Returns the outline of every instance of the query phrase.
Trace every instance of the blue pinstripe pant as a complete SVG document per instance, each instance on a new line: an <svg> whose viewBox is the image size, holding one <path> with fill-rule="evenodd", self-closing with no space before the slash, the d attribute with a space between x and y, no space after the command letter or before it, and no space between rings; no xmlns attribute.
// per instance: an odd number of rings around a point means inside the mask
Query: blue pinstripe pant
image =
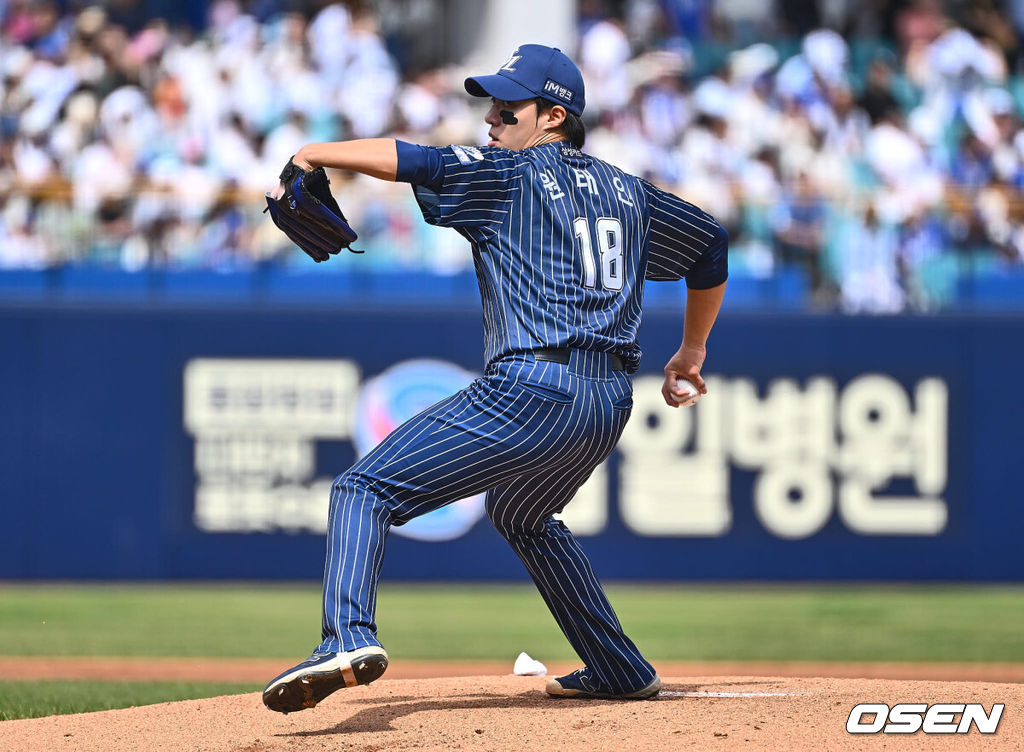
<svg viewBox="0 0 1024 752"><path fill-rule="evenodd" d="M335 481L331 497L323 603L323 651L339 652L378 644L374 619L377 586L388 529L459 499L486 491L486 508L491 521L523 561L563 633L598 680L613 692L628 692L647 685L656 673L625 634L580 546L567 528L554 518L615 445L629 417L632 385L626 373L610 370L607 355L574 351L568 365L535 361L531 354L514 356L490 364L483 378L403 424Z"/></svg>

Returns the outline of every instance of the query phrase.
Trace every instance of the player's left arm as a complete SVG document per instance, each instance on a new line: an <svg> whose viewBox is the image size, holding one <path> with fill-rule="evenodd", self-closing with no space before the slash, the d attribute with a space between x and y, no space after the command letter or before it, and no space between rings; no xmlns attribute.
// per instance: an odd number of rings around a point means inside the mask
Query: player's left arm
<svg viewBox="0 0 1024 752"><path fill-rule="evenodd" d="M324 167L357 172L388 181L396 181L398 168L398 152L395 139L379 138L338 142L312 143L302 147L291 160L295 165L307 171L317 167Z"/></svg>
<svg viewBox="0 0 1024 752"><path fill-rule="evenodd" d="M498 147L479 147L456 145L441 147L419 146L398 141L398 180L411 184L424 218L429 224L455 228L462 232L494 226L504 220L521 177L520 163L512 152Z"/></svg>
<svg viewBox="0 0 1024 752"><path fill-rule="evenodd" d="M426 147L385 138L351 140L350 141L308 144L300 149L292 160L295 165L306 170L320 166L357 172L385 180L407 182L414 186L417 199L428 223L446 226L476 226L498 221L507 210L509 184L518 173L516 159L507 150L488 147L449 146L445 147Z"/></svg>

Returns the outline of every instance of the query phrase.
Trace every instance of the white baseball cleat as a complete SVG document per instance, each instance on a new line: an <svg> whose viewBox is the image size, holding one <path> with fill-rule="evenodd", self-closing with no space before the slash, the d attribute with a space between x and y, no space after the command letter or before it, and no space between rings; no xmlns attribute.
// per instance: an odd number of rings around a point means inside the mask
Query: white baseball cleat
<svg viewBox="0 0 1024 752"><path fill-rule="evenodd" d="M388 655L381 646L369 646L352 651L340 653L313 653L310 658L287 670L271 681L263 691L263 702L269 709L284 713L294 712L313 707L338 689L368 684L379 678L388 667Z"/></svg>

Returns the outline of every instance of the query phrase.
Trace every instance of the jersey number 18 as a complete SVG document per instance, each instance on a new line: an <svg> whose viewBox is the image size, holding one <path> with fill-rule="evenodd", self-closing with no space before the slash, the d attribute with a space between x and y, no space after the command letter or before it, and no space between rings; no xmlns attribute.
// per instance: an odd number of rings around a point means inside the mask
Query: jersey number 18
<svg viewBox="0 0 1024 752"><path fill-rule="evenodd" d="M594 227L601 264L601 279L604 289L621 290L624 282L622 265L623 253L621 244L622 234L621 220L614 218L602 217L597 219ZM594 289L597 285L597 264L595 260L591 230L587 218L579 217L574 220L574 233L580 241L584 271L584 286Z"/></svg>

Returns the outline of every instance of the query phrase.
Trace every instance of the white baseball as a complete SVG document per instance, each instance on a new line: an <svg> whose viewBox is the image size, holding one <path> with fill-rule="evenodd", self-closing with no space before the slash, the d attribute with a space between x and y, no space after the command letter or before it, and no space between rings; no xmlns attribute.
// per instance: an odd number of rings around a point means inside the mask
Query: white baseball
<svg viewBox="0 0 1024 752"><path fill-rule="evenodd" d="M676 396L674 397L680 406L691 406L695 404L699 401L701 395L696 386L686 379L677 379L676 384L677 389L685 393L682 397Z"/></svg>

